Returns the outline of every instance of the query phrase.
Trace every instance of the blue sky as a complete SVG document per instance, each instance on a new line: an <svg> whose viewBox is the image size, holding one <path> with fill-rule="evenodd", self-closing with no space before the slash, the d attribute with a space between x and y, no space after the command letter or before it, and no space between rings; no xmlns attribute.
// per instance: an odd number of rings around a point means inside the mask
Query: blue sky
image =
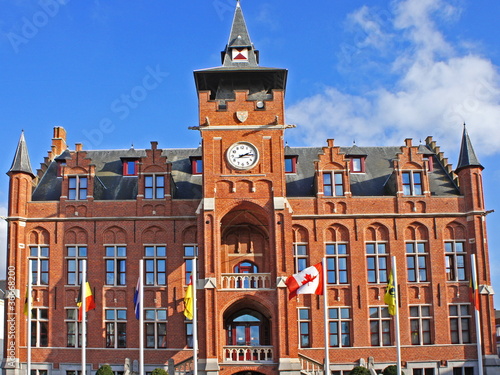
<svg viewBox="0 0 500 375"><path fill-rule="evenodd" d="M261 55L261 65L289 69L286 103L289 123L297 124L297 128L287 131L286 140L291 146L326 145L326 138L334 138L337 145L349 146L355 140L359 146L402 145L407 137L417 143L431 134L452 164L456 165L463 122L467 123L469 133L480 160L485 167L484 175L487 209L497 211L487 217L492 271L500 270L500 198L496 191L500 181L500 70L500 29L498 25L500 2L496 0L350 0L335 0L311 3L295 1L241 0L252 40ZM181 2L158 0L138 1L0 0L0 110L1 148L0 171L8 172L20 133L24 128L33 167L37 168L49 149L53 126L62 126L67 130L69 147L81 141L86 149L148 147L151 141L159 141L159 147L197 147L200 134L187 128L197 125L197 102L192 71L220 65L220 53L227 41L235 4L235 0L213 0ZM5 175L0 181L0 215L6 215L8 179ZM5 254L5 225L2 221L0 253ZM494 272L493 285L500 294L500 272ZM0 260L0 272L4 272L4 262Z"/></svg>

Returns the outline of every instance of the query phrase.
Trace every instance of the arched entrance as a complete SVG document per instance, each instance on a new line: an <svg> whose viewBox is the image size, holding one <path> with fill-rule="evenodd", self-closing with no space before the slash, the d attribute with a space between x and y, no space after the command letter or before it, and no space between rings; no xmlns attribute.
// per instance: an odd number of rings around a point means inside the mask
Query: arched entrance
<svg viewBox="0 0 500 375"><path fill-rule="evenodd" d="M238 372L232 375L265 375L261 373L260 372L252 371L251 371L242 371Z"/></svg>
<svg viewBox="0 0 500 375"><path fill-rule="evenodd" d="M269 321L260 312L249 309L243 309L231 315L226 321L227 345L238 346L258 346L269 345Z"/></svg>

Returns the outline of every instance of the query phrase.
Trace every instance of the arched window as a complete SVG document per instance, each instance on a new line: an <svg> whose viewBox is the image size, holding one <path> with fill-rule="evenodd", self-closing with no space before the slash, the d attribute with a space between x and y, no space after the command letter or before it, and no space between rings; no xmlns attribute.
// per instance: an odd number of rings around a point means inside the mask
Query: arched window
<svg viewBox="0 0 500 375"><path fill-rule="evenodd" d="M249 261L243 261L239 263L234 267L234 273L249 274L254 274L258 273L258 267L253 263ZM245 277L237 279L236 288L256 288L257 286L255 278L251 277Z"/></svg>
<svg viewBox="0 0 500 375"><path fill-rule="evenodd" d="M239 311L228 318L226 322L227 341L227 345L236 346L258 346L269 345L270 341L269 326L269 321L260 313L256 311L248 309L244 309Z"/></svg>

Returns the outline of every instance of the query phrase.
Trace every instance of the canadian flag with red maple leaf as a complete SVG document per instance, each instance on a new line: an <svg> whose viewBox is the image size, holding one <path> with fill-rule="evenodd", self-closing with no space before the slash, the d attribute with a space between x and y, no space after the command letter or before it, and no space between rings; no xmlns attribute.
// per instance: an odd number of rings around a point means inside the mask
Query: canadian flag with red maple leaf
<svg viewBox="0 0 500 375"><path fill-rule="evenodd" d="M289 292L289 300L299 294L312 294L323 295L323 266L321 262L317 264L306 268L298 273L288 277L285 283L287 285Z"/></svg>

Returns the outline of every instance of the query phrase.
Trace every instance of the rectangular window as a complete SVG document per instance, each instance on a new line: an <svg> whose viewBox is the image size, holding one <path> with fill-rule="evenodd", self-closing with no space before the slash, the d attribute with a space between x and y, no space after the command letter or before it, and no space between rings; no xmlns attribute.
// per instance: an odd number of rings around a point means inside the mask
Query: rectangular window
<svg viewBox="0 0 500 375"><path fill-rule="evenodd" d="M386 283L388 279L387 278L387 262L388 256L386 248L386 243L374 242L376 243L366 243L365 248L366 248L367 260L368 282L371 283Z"/></svg>
<svg viewBox="0 0 500 375"><path fill-rule="evenodd" d="M343 243L334 243L330 244L326 244L325 249L327 269L327 284L348 284L348 272L347 261L348 257L347 252L347 244Z"/></svg>
<svg viewBox="0 0 500 375"><path fill-rule="evenodd" d="M138 173L137 168L138 161L136 160L124 160L123 163L123 175L126 176L137 176Z"/></svg>
<svg viewBox="0 0 500 375"><path fill-rule="evenodd" d="M163 245L150 245L145 247L145 255L144 259L145 273L145 285L158 285L162 286L166 285L166 247Z"/></svg>
<svg viewBox="0 0 500 375"><path fill-rule="evenodd" d="M352 157L350 163L350 171L353 173L361 173L365 172L365 158L361 157Z"/></svg>
<svg viewBox="0 0 500 375"><path fill-rule="evenodd" d="M453 375L474 375L474 368L472 367L454 367L453 370Z"/></svg>
<svg viewBox="0 0 500 375"><path fill-rule="evenodd" d="M166 309L144 309L145 331L145 347L148 348L155 348L155 349L167 347L166 339L167 339L166 333L167 311Z"/></svg>
<svg viewBox="0 0 500 375"><path fill-rule="evenodd" d="M35 307L32 309L31 332L31 347L48 347L48 332L49 328L48 313L48 308L41 308Z"/></svg>
<svg viewBox="0 0 500 375"><path fill-rule="evenodd" d="M77 245L67 246L67 256L66 260L67 266L67 285L81 285L82 260L87 259L87 246Z"/></svg>
<svg viewBox="0 0 500 375"><path fill-rule="evenodd" d="M300 341L300 348L311 348L310 333L310 324L311 322L310 317L310 313L309 309L303 308L298 308L298 317Z"/></svg>
<svg viewBox="0 0 500 375"><path fill-rule="evenodd" d="M303 270L308 267L308 248L307 244L295 243L293 244L294 248L295 268L297 273Z"/></svg>
<svg viewBox="0 0 500 375"><path fill-rule="evenodd" d="M144 198L147 199L163 199L165 195L165 175L146 175L144 178L144 187L145 185Z"/></svg>
<svg viewBox="0 0 500 375"><path fill-rule="evenodd" d="M106 309L105 312L106 339L106 348L126 348L126 309Z"/></svg>
<svg viewBox="0 0 500 375"><path fill-rule="evenodd" d="M30 375L46 375L48 374L48 370L42 369L31 369L30 373L32 374Z"/></svg>
<svg viewBox="0 0 500 375"><path fill-rule="evenodd" d="M406 245L407 272L408 282L428 282L427 271L427 258L426 243L422 242L407 242Z"/></svg>
<svg viewBox="0 0 500 375"><path fill-rule="evenodd" d="M447 281L465 281L466 279L465 264L466 254L464 246L465 243L460 241L446 241L445 244L445 258Z"/></svg>
<svg viewBox="0 0 500 375"><path fill-rule="evenodd" d="M126 285L126 246L121 245L110 245L105 246L105 250L106 278L106 285Z"/></svg>
<svg viewBox="0 0 500 375"><path fill-rule="evenodd" d="M81 370L66 370L66 375L82 375L82 374Z"/></svg>
<svg viewBox="0 0 500 375"><path fill-rule="evenodd" d="M296 168L297 156L285 156L285 173L296 173Z"/></svg>
<svg viewBox="0 0 500 375"><path fill-rule="evenodd" d="M343 181L343 173L323 172L323 188L324 196L344 196Z"/></svg>
<svg viewBox="0 0 500 375"><path fill-rule="evenodd" d="M191 280L191 276L193 268L193 259L196 257L197 253L197 249L196 245L185 245L184 247L184 251L185 273L185 285L189 284Z"/></svg>
<svg viewBox="0 0 500 375"><path fill-rule="evenodd" d="M411 339L412 345L427 345L431 344L431 321L430 306L419 305L421 306L410 306L410 317L411 335Z"/></svg>
<svg viewBox="0 0 500 375"><path fill-rule="evenodd" d="M403 172L402 175L403 195L423 195L422 182L422 176L421 172L408 171L410 172Z"/></svg>
<svg viewBox="0 0 500 375"><path fill-rule="evenodd" d="M186 347L189 348L193 348L193 326L192 322L188 321L189 322L185 322L186 343Z"/></svg>
<svg viewBox="0 0 500 375"><path fill-rule="evenodd" d="M37 245L39 246L30 246L30 258L32 270L32 285L38 286L47 285L49 284L49 246Z"/></svg>
<svg viewBox="0 0 500 375"><path fill-rule="evenodd" d="M74 308L66 309L66 317L65 321L67 330L67 347L81 347L82 341L82 327L81 322L78 321L78 309Z"/></svg>
<svg viewBox="0 0 500 375"><path fill-rule="evenodd" d="M391 319L387 307L370 307L369 310L370 316L369 318L370 328L371 346L391 346L391 325L390 327Z"/></svg>
<svg viewBox="0 0 500 375"><path fill-rule="evenodd" d="M471 342L470 333L470 328L471 316L469 310L470 304L455 304L449 306L450 328L451 344L465 344Z"/></svg>
<svg viewBox="0 0 500 375"><path fill-rule="evenodd" d="M68 200L83 200L87 199L88 181L87 177L77 176L68 177Z"/></svg>
<svg viewBox="0 0 500 375"><path fill-rule="evenodd" d="M349 308L328 308L329 340L329 347L347 347L351 346L351 317Z"/></svg>
<svg viewBox="0 0 500 375"><path fill-rule="evenodd" d="M201 157L190 157L191 163L192 174L202 174L203 172L203 161Z"/></svg>
<svg viewBox="0 0 500 375"><path fill-rule="evenodd" d="M412 375L435 375L435 369L433 368L414 368L412 371Z"/></svg>

